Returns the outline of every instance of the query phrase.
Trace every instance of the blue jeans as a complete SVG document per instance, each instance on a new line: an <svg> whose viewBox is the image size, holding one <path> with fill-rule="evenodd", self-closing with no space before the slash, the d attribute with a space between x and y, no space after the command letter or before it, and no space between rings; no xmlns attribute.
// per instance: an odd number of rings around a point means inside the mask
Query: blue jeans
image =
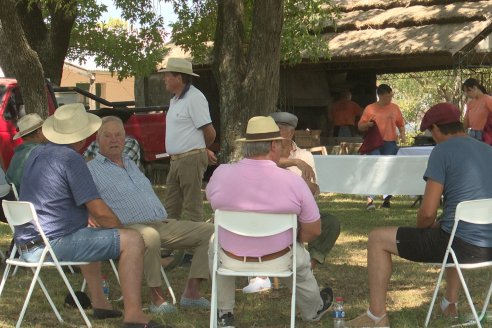
<svg viewBox="0 0 492 328"><path fill-rule="evenodd" d="M374 150L367 155L396 155L398 151L398 147L396 141L384 141L383 145L381 147ZM374 199L374 195L369 195L368 198L373 199Z"/></svg>
<svg viewBox="0 0 492 328"><path fill-rule="evenodd" d="M118 258L120 254L120 238L118 229L109 229L86 227L71 234L50 240L51 246L59 261L70 261L93 262ZM23 251L21 255L24 260L30 262L37 262L41 256L44 246L40 245L27 251ZM47 257L47 261L52 259Z"/></svg>

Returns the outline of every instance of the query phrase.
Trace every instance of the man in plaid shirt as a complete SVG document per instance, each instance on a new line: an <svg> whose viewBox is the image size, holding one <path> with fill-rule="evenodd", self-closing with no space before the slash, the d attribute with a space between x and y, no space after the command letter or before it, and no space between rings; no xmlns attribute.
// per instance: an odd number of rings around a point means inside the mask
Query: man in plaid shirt
<svg viewBox="0 0 492 328"><path fill-rule="evenodd" d="M124 148L123 152L128 155L128 157L136 163L139 168L141 168L140 157L141 159L140 151L140 147L138 141L134 138L130 136L126 136ZM88 160L94 158L99 151L99 145L95 139L87 148L82 155Z"/></svg>

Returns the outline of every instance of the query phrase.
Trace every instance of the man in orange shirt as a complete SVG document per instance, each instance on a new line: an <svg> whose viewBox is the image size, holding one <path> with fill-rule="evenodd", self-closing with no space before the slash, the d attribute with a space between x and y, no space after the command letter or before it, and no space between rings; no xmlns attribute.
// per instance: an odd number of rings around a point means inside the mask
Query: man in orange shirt
<svg viewBox="0 0 492 328"><path fill-rule="evenodd" d="M357 118L361 116L362 112L362 108L355 102L351 100L352 95L350 91L346 90L340 95L340 99L333 103L332 107L328 114L329 121L333 123L334 129L334 137L354 137L356 134L355 123Z"/></svg>
<svg viewBox="0 0 492 328"><path fill-rule="evenodd" d="M397 143L398 136L397 129L399 133L400 142L405 142L405 123L399 107L392 102L393 92L390 86L386 84L380 84L377 88L378 101L366 107L358 124L358 127L361 132L365 132L376 123L380 133L384 141L383 145L369 153L369 155L396 155L398 150ZM373 203L374 196L368 196L367 205L368 210L376 209ZM391 195L387 195L384 199L382 207L389 208Z"/></svg>

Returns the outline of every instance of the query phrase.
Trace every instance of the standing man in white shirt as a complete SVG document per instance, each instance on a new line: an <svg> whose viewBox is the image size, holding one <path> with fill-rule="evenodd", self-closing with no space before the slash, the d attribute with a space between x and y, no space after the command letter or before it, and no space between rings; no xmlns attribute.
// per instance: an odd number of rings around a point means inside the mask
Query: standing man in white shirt
<svg viewBox="0 0 492 328"><path fill-rule="evenodd" d="M207 149L215 140L216 132L212 124L207 100L201 91L192 85L192 76L199 76L193 72L191 63L185 59L177 58L169 58L167 66L159 72L164 72L165 89L175 95L171 99L166 119L166 150L172 160L166 183L167 190L165 201L165 205L170 219L178 219L182 218L198 222L203 221L203 200L201 190L202 180L208 164L215 164L216 158Z"/></svg>

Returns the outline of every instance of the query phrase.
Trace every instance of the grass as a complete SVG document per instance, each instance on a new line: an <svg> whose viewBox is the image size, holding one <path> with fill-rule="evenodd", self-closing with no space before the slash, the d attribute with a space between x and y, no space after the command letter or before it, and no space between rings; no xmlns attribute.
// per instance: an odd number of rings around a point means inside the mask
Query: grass
<svg viewBox="0 0 492 328"><path fill-rule="evenodd" d="M414 226L416 209L410 207L414 199L407 197L393 197L391 209L379 209L369 212L365 210L365 199L361 197L335 194L323 194L318 201L320 209L336 215L341 221L342 231L335 246L329 255L327 264L318 267L315 272L320 287L330 286L334 289L335 295L344 297L347 318L352 318L367 310L368 298L366 259L366 246L368 232L377 226ZM437 268L430 266L411 262L394 257L394 271L388 291L388 309L392 327L422 327L437 277ZM237 327L287 327L289 323L290 294L287 288L281 288L268 293L244 295L239 290L247 283L243 278L237 278L236 306L235 313ZM62 306L66 291L61 280L54 271L48 270L42 275L66 323L60 326L38 287L35 290L23 323L23 327L80 327L84 323L77 311ZM14 327L32 276L30 271L20 270L16 276L9 278L6 288L0 300L0 327ZM209 311L179 310L178 314L155 316L158 321L178 327L208 327ZM471 277L469 287L480 308L484 294L491 278L490 270L483 269L465 273L465 277ZM189 267L179 267L167 273L178 299L183 289ZM105 264L104 271L110 281L112 298L119 297L119 288L109 266ZM0 249L5 250L10 240L8 225L0 224ZM298 319L296 327L332 327L331 319L327 317L317 323L305 323ZM115 319L102 321L92 321L94 327L118 327L122 320ZM448 327L455 322L443 319L436 315L431 322L433 327ZM80 274L68 275L75 289L80 288L82 281ZM460 299L460 313L469 313L463 294ZM147 306L149 298L147 288L142 288L144 305ZM210 297L210 285L204 284L202 291L206 297ZM121 302L114 302L115 308L122 308ZM206 204L207 215L211 215L210 206ZM484 327L492 327L491 323L485 323ZM160 195L163 190L156 189Z"/></svg>

